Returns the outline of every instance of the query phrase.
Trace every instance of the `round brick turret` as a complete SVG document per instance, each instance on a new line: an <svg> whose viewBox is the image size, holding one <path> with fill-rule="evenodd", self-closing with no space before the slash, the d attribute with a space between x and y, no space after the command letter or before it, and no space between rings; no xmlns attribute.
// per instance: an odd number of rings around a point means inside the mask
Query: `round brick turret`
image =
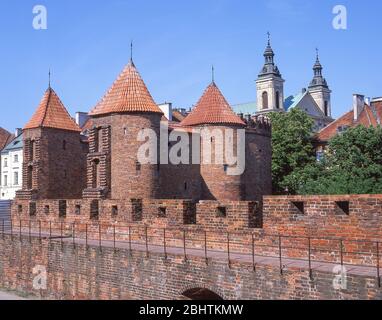
<svg viewBox="0 0 382 320"><path fill-rule="evenodd" d="M230 149L233 157L237 157L237 135L241 129L245 136L245 122L235 114L222 94L213 81L208 87L192 112L182 121L181 125L196 127L201 130L201 162L200 167L202 182L202 194L201 199L206 200L243 200L245 197L245 185L243 180L244 176L241 173L233 174L232 170L237 164L232 164L227 153ZM206 151L211 149L211 154Z"/></svg>
<svg viewBox="0 0 382 320"><path fill-rule="evenodd" d="M90 153L88 157L88 187L84 193L84 197L105 197L113 199L144 198L156 198L158 194L159 174L159 166L155 163L141 163L137 153L140 147L148 142L138 140L138 134L146 129L150 129L153 145L159 146L159 133L160 123L163 113L155 103L132 61L131 61L123 71L106 95L90 114L93 119L94 126L92 130L95 134L90 135Z"/></svg>

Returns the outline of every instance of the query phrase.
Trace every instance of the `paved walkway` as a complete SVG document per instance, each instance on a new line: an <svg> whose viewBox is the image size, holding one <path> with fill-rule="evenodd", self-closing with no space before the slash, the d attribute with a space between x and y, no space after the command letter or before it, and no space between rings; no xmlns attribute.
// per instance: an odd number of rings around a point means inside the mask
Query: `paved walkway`
<svg viewBox="0 0 382 320"><path fill-rule="evenodd" d="M26 299L16 295L12 293L1 291L0 292L0 300L26 300Z"/></svg>

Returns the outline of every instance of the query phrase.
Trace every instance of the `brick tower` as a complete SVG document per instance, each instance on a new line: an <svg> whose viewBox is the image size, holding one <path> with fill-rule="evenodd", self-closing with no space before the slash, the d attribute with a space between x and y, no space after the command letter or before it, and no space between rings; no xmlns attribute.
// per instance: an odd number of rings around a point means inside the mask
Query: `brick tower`
<svg viewBox="0 0 382 320"><path fill-rule="evenodd" d="M61 199L80 198L84 184L84 169L85 157L87 150L86 145L81 142L80 129L71 117L53 89L49 86L44 95L35 113L30 120L25 126L23 136L24 143L23 172L23 185L22 190L18 191L16 196L20 199Z"/></svg>
<svg viewBox="0 0 382 320"><path fill-rule="evenodd" d="M226 140L229 139L225 134L228 128L233 130L233 149L235 154L237 149L237 141L236 136L239 129L244 129L246 125L243 120L234 113L226 100L216 85L214 80L207 88L197 104L190 114L181 122L181 126L197 128L201 130L205 129L205 132L210 134L201 139L201 162L200 167L202 182L202 200L243 200L245 197L245 189L243 179L243 175L228 175L227 171L229 167L226 156ZM206 154L205 150L211 146L211 163L207 159ZM223 151L222 162L218 160L217 150Z"/></svg>
<svg viewBox="0 0 382 320"><path fill-rule="evenodd" d="M87 187L83 193L84 198L97 199L108 198L112 199L145 198L156 198L158 194L159 170L159 164L143 164L138 161L138 149L144 143L137 140L138 133L145 129L150 129L155 132L157 145L159 144L160 121L163 113L155 103L134 64L132 59L103 98L90 113L95 126L90 130L89 143L90 151L87 158Z"/></svg>

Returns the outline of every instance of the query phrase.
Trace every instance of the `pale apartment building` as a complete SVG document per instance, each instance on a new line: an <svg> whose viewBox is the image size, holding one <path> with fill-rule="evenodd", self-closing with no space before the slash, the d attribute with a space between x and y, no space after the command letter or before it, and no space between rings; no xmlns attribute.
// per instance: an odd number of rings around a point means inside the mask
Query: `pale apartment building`
<svg viewBox="0 0 382 320"><path fill-rule="evenodd" d="M23 153L23 147L22 132L19 128L15 133L16 138L13 139L1 152L1 159L0 192L0 200L10 200L14 199L17 190L22 189L22 175Z"/></svg>

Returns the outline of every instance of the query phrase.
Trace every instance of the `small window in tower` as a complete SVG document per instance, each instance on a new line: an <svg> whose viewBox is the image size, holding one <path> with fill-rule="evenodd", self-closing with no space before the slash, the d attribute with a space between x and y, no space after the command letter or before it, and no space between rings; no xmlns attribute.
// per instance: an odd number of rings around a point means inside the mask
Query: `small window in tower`
<svg viewBox="0 0 382 320"><path fill-rule="evenodd" d="M226 164L223 165L224 172L227 172L228 168L228 165Z"/></svg>
<svg viewBox="0 0 382 320"><path fill-rule="evenodd" d="M45 205L44 208L44 213L45 215L49 215L50 209L49 205Z"/></svg>
<svg viewBox="0 0 382 320"><path fill-rule="evenodd" d="M276 108L279 109L280 107L280 95L278 91L276 91Z"/></svg>
<svg viewBox="0 0 382 320"><path fill-rule="evenodd" d="M112 213L111 211L112 217L114 217L118 216L118 207L117 205L113 205L112 208Z"/></svg>
<svg viewBox="0 0 382 320"><path fill-rule="evenodd" d="M63 150L66 150L67 144L66 140L64 140L63 143Z"/></svg>
<svg viewBox="0 0 382 320"><path fill-rule="evenodd" d="M59 218L66 218L67 204L66 200L59 200Z"/></svg>
<svg viewBox="0 0 382 320"><path fill-rule="evenodd" d="M124 135L126 136L128 132L126 127L125 129L124 127Z"/></svg>
<svg viewBox="0 0 382 320"><path fill-rule="evenodd" d="M36 202L30 202L29 205L29 213L31 217L36 216L36 210L37 212L36 206Z"/></svg>
<svg viewBox="0 0 382 320"><path fill-rule="evenodd" d="M262 108L264 109L268 109L268 94L265 90L262 94Z"/></svg>
<svg viewBox="0 0 382 320"><path fill-rule="evenodd" d="M75 213L76 215L80 215L81 213L81 205L77 204L75 207Z"/></svg>
<svg viewBox="0 0 382 320"><path fill-rule="evenodd" d="M329 114L328 109L328 101L325 101L324 110L325 116L328 116L328 112Z"/></svg>
<svg viewBox="0 0 382 320"><path fill-rule="evenodd" d="M188 189L188 185L187 182L184 182L184 190L187 190Z"/></svg>
<svg viewBox="0 0 382 320"><path fill-rule="evenodd" d="M35 154L35 142L34 140L30 140L29 151L29 157L30 159L28 160L32 161L34 160Z"/></svg>
<svg viewBox="0 0 382 320"><path fill-rule="evenodd" d="M138 161L136 161L136 173L137 175L140 174L141 168L141 163Z"/></svg>
<svg viewBox="0 0 382 320"><path fill-rule="evenodd" d="M67 172L68 171L64 170L64 179L68 178L67 177Z"/></svg>
<svg viewBox="0 0 382 320"><path fill-rule="evenodd" d="M18 214L22 214L23 210L23 206L22 205L18 205Z"/></svg>
<svg viewBox="0 0 382 320"><path fill-rule="evenodd" d="M132 207L132 219L134 222L141 221L142 221L143 215L142 217L143 210L143 206L142 199L131 199Z"/></svg>
<svg viewBox="0 0 382 320"><path fill-rule="evenodd" d="M90 219L94 220L98 220L99 216L99 201L97 200L92 200L90 206Z"/></svg>

